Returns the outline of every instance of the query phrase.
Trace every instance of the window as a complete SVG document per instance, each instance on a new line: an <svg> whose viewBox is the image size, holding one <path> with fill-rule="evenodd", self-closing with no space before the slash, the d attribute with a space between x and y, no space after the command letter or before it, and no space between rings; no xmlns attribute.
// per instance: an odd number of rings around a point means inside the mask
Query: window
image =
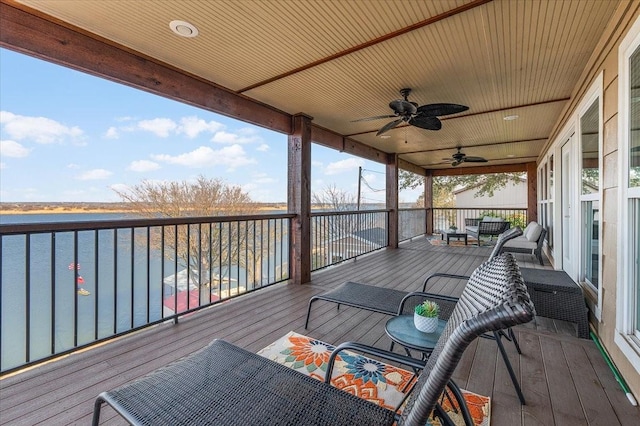
<svg viewBox="0 0 640 426"><path fill-rule="evenodd" d="M551 155L547 161L543 162L538 171L538 193L540 194L540 198L538 206L539 218L539 223L547 229L546 239L549 250L553 249L553 207L554 203L553 174L553 155Z"/></svg>
<svg viewBox="0 0 640 426"><path fill-rule="evenodd" d="M600 187L599 181L600 177L600 102L598 97L592 101L589 107L580 117L581 174L582 244L581 278L597 292L599 288L599 271L600 267L599 254L599 231L600 217L599 213Z"/></svg>
<svg viewBox="0 0 640 426"><path fill-rule="evenodd" d="M640 18L638 18L621 44L619 50L618 120L619 142L618 156L619 170L618 249L618 267L616 332L614 341L640 373L640 191Z"/></svg>

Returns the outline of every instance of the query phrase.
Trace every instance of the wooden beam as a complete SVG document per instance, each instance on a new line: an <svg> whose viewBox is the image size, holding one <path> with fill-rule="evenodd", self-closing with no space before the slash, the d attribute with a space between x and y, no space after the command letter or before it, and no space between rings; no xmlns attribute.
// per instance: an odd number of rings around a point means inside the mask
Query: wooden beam
<svg viewBox="0 0 640 426"><path fill-rule="evenodd" d="M393 154L388 154L384 152L363 144L359 142L345 137L344 142L344 148L343 152L383 164L387 164L389 160L390 156L393 156Z"/></svg>
<svg viewBox="0 0 640 426"><path fill-rule="evenodd" d="M398 167L403 170L408 171L421 176L426 176L427 172L425 168L422 167L409 162L405 160L399 158L398 161Z"/></svg>
<svg viewBox="0 0 640 426"><path fill-rule="evenodd" d="M454 167L443 169L431 169L432 175L435 176L452 176L463 175L486 174L497 173L520 172L527 172L527 163L522 163L518 164L511 164L487 166L469 167Z"/></svg>
<svg viewBox="0 0 640 426"><path fill-rule="evenodd" d="M537 166L535 162L527 163L527 209L528 221L538 221L537 206Z"/></svg>
<svg viewBox="0 0 640 426"><path fill-rule="evenodd" d="M391 248L397 248L399 243L399 226L398 209L399 205L398 184L398 155L390 155L386 167L386 208L390 210L388 224L388 246Z"/></svg>
<svg viewBox="0 0 640 426"><path fill-rule="evenodd" d="M433 234L433 177L431 171L427 171L424 180L424 207L426 210L426 231L427 235Z"/></svg>
<svg viewBox="0 0 640 426"><path fill-rule="evenodd" d="M0 5L0 46L15 51L129 86L213 112L283 133L290 134L292 130L291 115L250 99L210 82L184 72L127 48L123 47L77 28L71 28L35 15L8 4L3 1Z"/></svg>
<svg viewBox="0 0 640 426"><path fill-rule="evenodd" d="M311 117L296 114L293 118L293 134L288 137L288 212L297 215L291 222L290 241L290 251L289 255L291 279L296 284L303 284L311 281L311 243L309 238L311 230L310 222L311 202Z"/></svg>

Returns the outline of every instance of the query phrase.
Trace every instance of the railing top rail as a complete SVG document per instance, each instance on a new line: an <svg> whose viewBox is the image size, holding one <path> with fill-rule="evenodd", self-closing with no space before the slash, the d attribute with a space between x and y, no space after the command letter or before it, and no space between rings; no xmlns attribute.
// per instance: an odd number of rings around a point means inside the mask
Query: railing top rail
<svg viewBox="0 0 640 426"><path fill-rule="evenodd" d="M527 210L527 208L517 207L433 207L434 210Z"/></svg>
<svg viewBox="0 0 640 426"><path fill-rule="evenodd" d="M386 213L392 211L388 209L373 209L371 210L364 210L342 211L312 211L310 215L312 217L324 216L331 215L329 216L351 215L355 214L376 213Z"/></svg>
<svg viewBox="0 0 640 426"><path fill-rule="evenodd" d="M150 218L109 220L50 222L5 224L0 225L0 235L6 235L30 233L61 232L107 229L115 229L158 226L195 224L204 223L216 223L233 222L257 220L280 219L288 219L296 217L296 214L287 213L277 214L245 215L229 216L187 217L148 219Z"/></svg>
<svg viewBox="0 0 640 426"><path fill-rule="evenodd" d="M399 208L399 211L423 211L428 209L424 207L412 207L410 208Z"/></svg>

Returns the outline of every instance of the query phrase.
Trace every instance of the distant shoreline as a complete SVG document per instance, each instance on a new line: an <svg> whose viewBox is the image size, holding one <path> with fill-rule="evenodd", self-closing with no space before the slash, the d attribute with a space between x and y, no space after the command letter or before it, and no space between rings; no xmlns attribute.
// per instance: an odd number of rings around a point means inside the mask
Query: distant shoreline
<svg viewBox="0 0 640 426"><path fill-rule="evenodd" d="M19 214L83 214L118 213L127 214L136 212L124 203L0 203L0 215ZM286 203L258 203L258 210L286 210Z"/></svg>

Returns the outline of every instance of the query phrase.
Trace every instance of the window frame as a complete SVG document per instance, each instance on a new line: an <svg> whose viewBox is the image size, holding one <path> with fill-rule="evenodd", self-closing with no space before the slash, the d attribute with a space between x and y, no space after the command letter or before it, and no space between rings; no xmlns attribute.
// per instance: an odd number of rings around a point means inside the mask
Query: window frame
<svg viewBox="0 0 640 426"><path fill-rule="evenodd" d="M640 48L640 16L634 23L620 45L618 51L618 162L618 233L617 256L618 262L616 290L616 329L614 335L614 342L636 370L640 374L640 339L635 335L634 310L636 303L634 299L640 291L640 286L634 288L633 276L634 248L630 247L634 241L629 235L629 226L632 225L629 211L631 199L640 199L640 187L629 188L629 160L628 155L630 144L628 128L630 128L630 107L629 103L630 83L630 71L629 60L632 54ZM640 275L640 270L635 272Z"/></svg>
<svg viewBox="0 0 640 426"><path fill-rule="evenodd" d="M603 268L602 255L602 227L602 211L603 175L602 171L603 163L603 86L604 72L600 72L581 101L576 113L576 159L579 163L579 168L573 172L579 186L573 199L577 198L579 207L573 211L579 215L579 244L580 250L574 256L574 260L578 262L577 273L579 280L589 292L595 295L595 303L589 305L597 320L601 322L603 292L602 287L602 272ZM593 105L597 101L598 109L598 193L582 194L583 147L582 132L582 118ZM585 202L598 203L600 211L600 222L598 228L598 287L594 286L591 282L587 281L585 271L586 264L585 255L586 244L584 228L585 224L585 219L583 206ZM592 299L587 298L588 302Z"/></svg>

